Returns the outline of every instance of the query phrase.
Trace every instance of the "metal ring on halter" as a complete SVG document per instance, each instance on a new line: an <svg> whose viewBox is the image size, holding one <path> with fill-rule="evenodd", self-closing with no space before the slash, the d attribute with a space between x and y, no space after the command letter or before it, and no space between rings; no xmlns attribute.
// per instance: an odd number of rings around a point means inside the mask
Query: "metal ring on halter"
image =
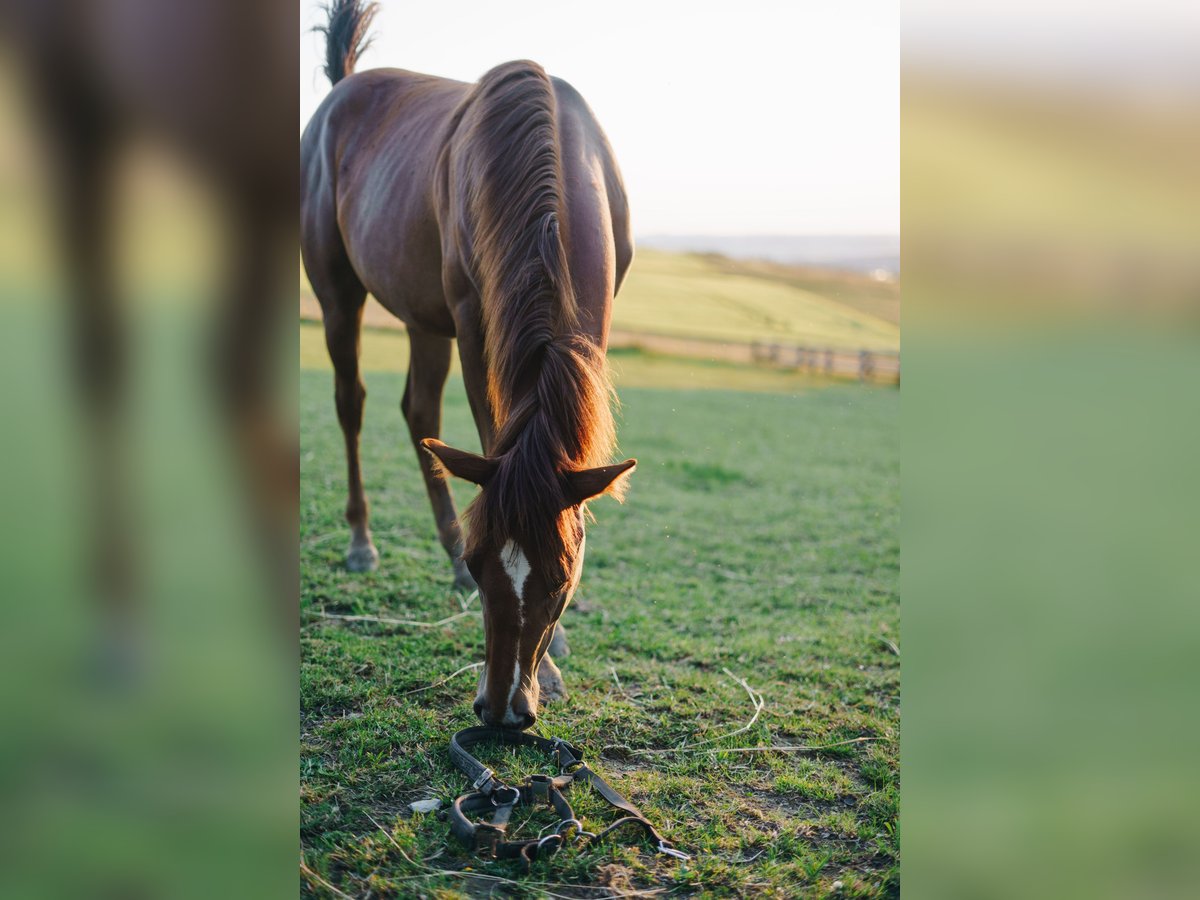
<svg viewBox="0 0 1200 900"><path fill-rule="evenodd" d="M502 786L494 791L490 797L493 806L518 805L520 798L520 792L517 788L508 786ZM502 801L497 799L500 794L508 790L512 795L512 799Z"/></svg>
<svg viewBox="0 0 1200 900"><path fill-rule="evenodd" d="M573 825L579 833L583 831L583 824L576 818L570 818L561 821L555 830L556 834L561 835L563 830Z"/></svg>

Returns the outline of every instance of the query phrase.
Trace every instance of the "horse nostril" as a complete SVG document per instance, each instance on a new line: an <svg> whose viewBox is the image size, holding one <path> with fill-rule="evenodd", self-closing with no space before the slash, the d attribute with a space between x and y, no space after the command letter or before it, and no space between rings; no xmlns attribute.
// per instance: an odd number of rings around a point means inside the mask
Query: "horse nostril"
<svg viewBox="0 0 1200 900"><path fill-rule="evenodd" d="M532 713L525 713L522 718L521 730L529 729L536 722L536 716Z"/></svg>
<svg viewBox="0 0 1200 900"><path fill-rule="evenodd" d="M476 700L473 706L474 711L478 719L485 724L484 713L485 703L481 700Z"/></svg>

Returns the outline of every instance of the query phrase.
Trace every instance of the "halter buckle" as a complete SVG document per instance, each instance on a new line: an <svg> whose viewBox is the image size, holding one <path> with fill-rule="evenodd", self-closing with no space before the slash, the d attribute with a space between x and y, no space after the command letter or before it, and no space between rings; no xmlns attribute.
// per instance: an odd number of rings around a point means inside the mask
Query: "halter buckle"
<svg viewBox="0 0 1200 900"><path fill-rule="evenodd" d="M472 790L476 791L480 791L486 783L494 779L494 773L490 768L484 770L471 786Z"/></svg>
<svg viewBox="0 0 1200 900"><path fill-rule="evenodd" d="M559 774L566 774L569 767L576 765L583 765L582 752L561 738L555 737L551 739L559 766ZM572 761L568 763L563 762L564 752L572 758Z"/></svg>

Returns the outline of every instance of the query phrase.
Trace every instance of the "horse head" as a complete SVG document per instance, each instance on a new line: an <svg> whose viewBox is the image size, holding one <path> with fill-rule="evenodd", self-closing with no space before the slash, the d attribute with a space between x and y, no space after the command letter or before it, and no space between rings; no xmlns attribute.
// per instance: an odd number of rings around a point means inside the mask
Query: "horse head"
<svg viewBox="0 0 1200 900"><path fill-rule="evenodd" d="M469 533L463 559L479 588L485 630L485 659L473 708L483 724L524 729L536 722L540 693L538 675L557 624L578 585L584 560L586 504L590 499L613 491L619 479L635 467L635 459L607 466L557 473L554 503L533 506L543 512L527 522L506 521L501 503L499 522L481 513L495 497L488 492L501 492L506 461L505 457L485 457L453 448L429 438L421 443L448 473L478 485L482 492L468 511Z"/></svg>

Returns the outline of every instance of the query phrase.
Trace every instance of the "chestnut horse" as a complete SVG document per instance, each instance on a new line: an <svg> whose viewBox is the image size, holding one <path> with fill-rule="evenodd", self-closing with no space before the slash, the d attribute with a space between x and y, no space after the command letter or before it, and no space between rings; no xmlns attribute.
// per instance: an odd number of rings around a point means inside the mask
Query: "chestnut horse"
<svg viewBox="0 0 1200 900"><path fill-rule="evenodd" d="M391 68L351 73L374 7L359 0L334 0L330 7L326 72L335 86L306 127L301 144L301 245L304 263L322 310L348 464L349 569L368 570L378 565L361 478L358 447L365 395L357 364L361 321L367 291L407 326L411 356L402 406L426 485L440 539L452 561L457 587L480 590L487 648L474 709L484 723L526 729L535 721L539 700L563 696L562 677L546 651L566 652L559 620L579 581L584 555L585 502L603 493L617 493L634 460L606 466L614 447L612 392L604 355L613 300L633 253L626 196L610 146L586 103L574 89L528 60L499 65L471 84ZM484 456L453 449L439 441L441 402L454 339ZM446 471L482 488L467 511L466 543L445 478Z"/></svg>

